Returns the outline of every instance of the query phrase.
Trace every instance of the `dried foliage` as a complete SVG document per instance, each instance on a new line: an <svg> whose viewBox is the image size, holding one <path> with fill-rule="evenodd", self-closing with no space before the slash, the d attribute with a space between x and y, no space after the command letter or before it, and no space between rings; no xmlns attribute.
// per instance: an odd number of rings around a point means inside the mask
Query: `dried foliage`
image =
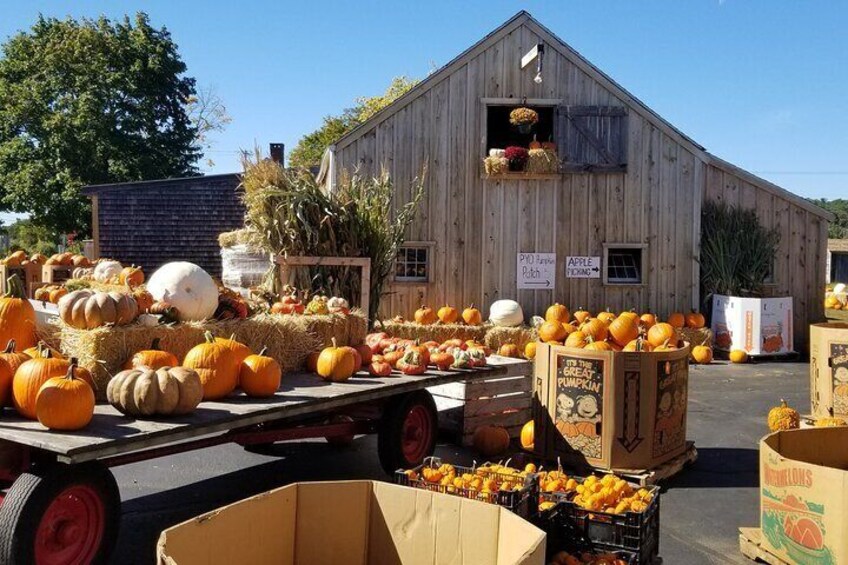
<svg viewBox="0 0 848 565"><path fill-rule="evenodd" d="M365 177L356 173L342 175L333 193L326 194L309 173L297 170L284 170L278 163L264 159L258 151L253 158L245 159L242 183L246 208L246 229L252 233L252 239L268 253L291 256L366 257L371 258L370 319L375 319L385 283L392 271L397 254L424 193L424 185L421 179L413 180L411 190L412 200L403 203L395 202L394 184L385 170L377 177ZM352 299L360 295L360 272L356 268L323 266L299 269L294 286ZM267 282L273 291L279 283L271 271Z"/></svg>

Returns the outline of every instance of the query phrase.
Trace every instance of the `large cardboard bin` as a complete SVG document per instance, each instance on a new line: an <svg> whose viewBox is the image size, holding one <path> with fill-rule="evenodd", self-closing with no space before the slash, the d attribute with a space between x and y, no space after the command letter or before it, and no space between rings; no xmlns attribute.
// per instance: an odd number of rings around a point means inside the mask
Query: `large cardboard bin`
<svg viewBox="0 0 848 565"><path fill-rule="evenodd" d="M167 529L160 536L157 551L159 565L333 565L341 563L349 565L544 565L545 537L544 532L505 509L482 502L375 481L297 483L246 499Z"/></svg>
<svg viewBox="0 0 848 565"><path fill-rule="evenodd" d="M848 416L848 323L835 323L816 323L810 326L810 372L812 414L819 417L829 416L831 412L836 415Z"/></svg>
<svg viewBox="0 0 848 565"><path fill-rule="evenodd" d="M762 545L770 553L788 563L803 565L848 565L848 464L848 427L836 428L814 428L777 432L762 439L760 443L760 493Z"/></svg>
<svg viewBox="0 0 848 565"><path fill-rule="evenodd" d="M644 471L652 469L684 453L686 449L686 429L689 367L688 363L689 347L667 352L631 352L593 351L539 343L535 365L535 450L546 459L558 458L574 467L588 466L619 471Z"/></svg>
<svg viewBox="0 0 848 565"><path fill-rule="evenodd" d="M752 355L777 355L793 353L793 297L767 298L747 298L719 295L713 295L711 330L714 335L714 348L726 351L741 349Z"/></svg>

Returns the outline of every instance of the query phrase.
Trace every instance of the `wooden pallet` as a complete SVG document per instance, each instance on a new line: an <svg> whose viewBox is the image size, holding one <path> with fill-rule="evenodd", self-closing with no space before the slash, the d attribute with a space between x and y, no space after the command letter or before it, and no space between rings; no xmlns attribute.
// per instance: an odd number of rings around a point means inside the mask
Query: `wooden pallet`
<svg viewBox="0 0 848 565"><path fill-rule="evenodd" d="M699 455L693 441L687 441L686 446L686 450L680 455L668 461L653 469L647 470L605 469L595 469L599 472L612 472L631 482L644 486L654 485L661 481L672 477L680 473L688 465L696 461Z"/></svg>
<svg viewBox="0 0 848 565"><path fill-rule="evenodd" d="M472 445L474 431L481 425L496 425L505 427L512 438L518 437L523 425L532 418L532 377L529 375L498 377L465 383L452 383L429 388L439 411L439 424L441 429L456 433L461 445Z"/></svg>
<svg viewBox="0 0 848 565"><path fill-rule="evenodd" d="M752 560L766 563L770 565L791 565L774 555L764 548L761 541L762 535L760 528L755 528L739 528L739 541L741 553L746 557Z"/></svg>

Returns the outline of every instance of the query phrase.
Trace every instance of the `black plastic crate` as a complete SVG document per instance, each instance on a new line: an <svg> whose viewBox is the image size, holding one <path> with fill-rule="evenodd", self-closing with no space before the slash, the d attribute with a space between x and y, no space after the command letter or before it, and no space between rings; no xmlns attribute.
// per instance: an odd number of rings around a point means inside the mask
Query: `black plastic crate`
<svg viewBox="0 0 848 565"><path fill-rule="evenodd" d="M444 463L436 457L428 457L423 464L413 469L419 475L419 479L410 479L405 470L400 469L395 472L395 480L396 484L482 501L501 506L513 512L523 518L534 521L538 513L538 501L539 497L538 482L535 475L531 474L525 478L524 485L520 490L483 493L477 490L433 483L425 480L420 476L424 467L437 468ZM467 473L480 475L484 478L514 479L514 475L489 471L482 473L478 467L469 467L452 464L458 475Z"/></svg>

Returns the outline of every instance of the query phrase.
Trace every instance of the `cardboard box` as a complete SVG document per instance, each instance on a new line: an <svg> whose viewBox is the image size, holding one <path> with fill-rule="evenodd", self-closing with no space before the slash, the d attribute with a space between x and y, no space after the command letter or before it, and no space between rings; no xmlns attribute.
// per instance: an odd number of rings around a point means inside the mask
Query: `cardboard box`
<svg viewBox="0 0 848 565"><path fill-rule="evenodd" d="M545 533L503 508L481 502L374 481L297 483L246 499L167 529L161 534L157 548L158 564L163 565L326 565L344 563L348 565L378 564L383 565L543 565L545 556Z"/></svg>
<svg viewBox="0 0 848 565"><path fill-rule="evenodd" d="M752 355L773 355L793 353L793 301L792 297L770 298L747 298L719 295L713 295L711 328L714 335L714 348L722 350L741 349Z"/></svg>
<svg viewBox="0 0 848 565"><path fill-rule="evenodd" d="M815 417L826 417L830 415L848 416L848 323L834 322L814 324L810 325L810 379L812 412Z"/></svg>
<svg viewBox="0 0 848 565"><path fill-rule="evenodd" d="M535 450L546 459L560 458L571 466L642 472L653 468L684 453L686 449L686 428L688 395L689 347L667 352L628 352L594 351L539 343L535 364Z"/></svg>
<svg viewBox="0 0 848 565"><path fill-rule="evenodd" d="M762 439L760 443L760 494L762 545L769 552L788 563L805 564L848 565L848 466L848 427L836 428L814 428L777 432Z"/></svg>
<svg viewBox="0 0 848 565"><path fill-rule="evenodd" d="M5 294L9 291L7 283L8 278L14 274L18 276L28 297L32 297L33 287L41 282L41 266L34 264L29 264L24 266L10 267L0 264L0 293Z"/></svg>

